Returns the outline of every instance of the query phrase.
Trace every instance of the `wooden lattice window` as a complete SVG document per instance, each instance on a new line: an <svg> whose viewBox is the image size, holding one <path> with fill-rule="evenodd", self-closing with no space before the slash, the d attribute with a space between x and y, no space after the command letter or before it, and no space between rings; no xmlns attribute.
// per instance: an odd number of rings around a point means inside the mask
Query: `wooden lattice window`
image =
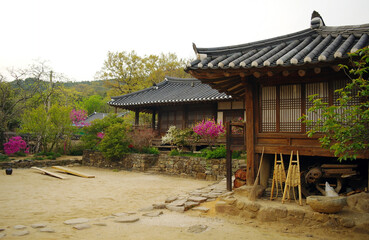
<svg viewBox="0 0 369 240"><path fill-rule="evenodd" d="M324 103L329 103L329 97L328 82L322 82L318 83L310 83L305 85L306 91L305 89L306 106L306 110L307 120L312 120L314 126L315 124L320 117L321 119L321 110L319 110L315 113L310 112L307 110L313 106L313 102L309 101L309 96L314 95L318 96L317 97L317 98L321 98ZM311 130L311 127L307 126L306 129L307 131Z"/></svg>
<svg viewBox="0 0 369 240"><path fill-rule="evenodd" d="M313 102L309 101L309 96L314 95L322 99L323 102L330 104L337 104L337 100L340 96L335 90L343 88L347 85L347 80L337 80L329 83L325 82L272 86L264 86L261 88L260 101L260 105L261 132L301 132L310 130L310 127L302 128L302 123L299 119L303 114L307 114L307 120L311 120L315 124L321 117L321 112L312 113L307 110L313 106ZM349 105L357 104L361 101L356 95L356 91L352 90L353 98ZM339 113L345 118L343 115L343 109L341 109Z"/></svg>
<svg viewBox="0 0 369 240"><path fill-rule="evenodd" d="M301 132L301 122L299 119L301 116L301 84L295 84L293 85L286 85L280 86L279 90L280 94L279 104L280 114L280 132Z"/></svg>
<svg viewBox="0 0 369 240"><path fill-rule="evenodd" d="M276 113L277 101L276 103L277 95L276 86L269 86L267 87L263 87L261 90L261 128L262 132L276 132Z"/></svg>

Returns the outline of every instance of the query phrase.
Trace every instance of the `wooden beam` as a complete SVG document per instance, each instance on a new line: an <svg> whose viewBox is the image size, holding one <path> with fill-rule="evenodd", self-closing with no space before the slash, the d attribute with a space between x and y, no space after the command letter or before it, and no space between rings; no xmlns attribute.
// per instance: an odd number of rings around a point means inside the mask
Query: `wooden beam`
<svg viewBox="0 0 369 240"><path fill-rule="evenodd" d="M268 71L267 74L268 77L272 77L274 75L272 71Z"/></svg>
<svg viewBox="0 0 369 240"><path fill-rule="evenodd" d="M290 71L284 70L282 73L283 76L285 77L289 76L290 73L288 72Z"/></svg>
<svg viewBox="0 0 369 240"><path fill-rule="evenodd" d="M254 72L253 75L255 78L260 78L261 77L261 73L259 72Z"/></svg>
<svg viewBox="0 0 369 240"><path fill-rule="evenodd" d="M298 69L298 74L300 77L304 77L306 75L306 71L301 69L299 71Z"/></svg>
<svg viewBox="0 0 369 240"><path fill-rule="evenodd" d="M332 68L335 72L338 72L340 69L341 68L337 65L333 65Z"/></svg>
<svg viewBox="0 0 369 240"><path fill-rule="evenodd" d="M321 68L319 67L315 67L314 69L314 73L317 74L321 73Z"/></svg>
<svg viewBox="0 0 369 240"><path fill-rule="evenodd" d="M228 72L224 72L224 76L229 77L232 75Z"/></svg>
<svg viewBox="0 0 369 240"><path fill-rule="evenodd" d="M254 98L255 88L251 83L247 83L246 85L245 92L245 101L246 107L245 105L246 115L246 135L245 140L247 155L247 170L246 177L247 185L253 185L255 176L254 167L255 155L255 151L254 146L255 142L254 137L255 139L254 124Z"/></svg>
<svg viewBox="0 0 369 240"><path fill-rule="evenodd" d="M240 74L239 72L240 77L242 77L242 78L246 76L246 73L245 72L241 72Z"/></svg>

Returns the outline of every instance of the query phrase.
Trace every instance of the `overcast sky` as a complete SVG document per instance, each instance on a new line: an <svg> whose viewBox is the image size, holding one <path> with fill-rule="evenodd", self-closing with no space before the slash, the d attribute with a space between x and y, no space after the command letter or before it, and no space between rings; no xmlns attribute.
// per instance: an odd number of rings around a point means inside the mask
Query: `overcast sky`
<svg viewBox="0 0 369 240"><path fill-rule="evenodd" d="M188 0L184 1L166 0L100 0L0 0L0 21L1 25L0 52L0 72L5 74L7 68L24 68L36 60L46 60L51 67L57 72L62 73L74 81L93 80L96 72L101 69L108 51L129 51L134 50L141 55L157 54L170 52L175 53L181 58L195 58L192 46L192 42L196 43L197 47L218 47L246 43L291 33L309 28L311 13L315 10L319 12L328 26L369 24L369 0L257 0L249 1Z"/></svg>

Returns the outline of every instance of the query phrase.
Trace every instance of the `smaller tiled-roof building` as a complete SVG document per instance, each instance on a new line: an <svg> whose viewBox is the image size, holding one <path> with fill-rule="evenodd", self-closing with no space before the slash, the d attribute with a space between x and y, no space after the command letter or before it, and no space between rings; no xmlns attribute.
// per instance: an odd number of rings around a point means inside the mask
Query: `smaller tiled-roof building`
<svg viewBox="0 0 369 240"><path fill-rule="evenodd" d="M219 121L227 121L241 117L244 118L244 107L243 100L239 101L228 95L210 87L210 86L194 78L182 79L184 78L166 77L163 81L151 87L135 92L120 96L114 97L107 103L116 108L120 108L134 111L137 113L141 112L152 113L153 115L152 127L157 130L161 135L165 133L169 127L173 125L181 129L187 128L204 119L216 119ZM138 118L139 114L136 114L136 125L138 125Z"/></svg>

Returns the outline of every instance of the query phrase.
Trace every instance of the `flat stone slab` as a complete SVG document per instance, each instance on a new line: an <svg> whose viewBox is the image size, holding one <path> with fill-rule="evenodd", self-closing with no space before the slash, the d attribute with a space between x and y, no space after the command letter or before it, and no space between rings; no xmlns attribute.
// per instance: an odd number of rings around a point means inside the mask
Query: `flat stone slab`
<svg viewBox="0 0 369 240"><path fill-rule="evenodd" d="M185 207L183 206L173 206L169 204L170 205L168 205L165 207L169 210L178 212L183 213L185 209Z"/></svg>
<svg viewBox="0 0 369 240"><path fill-rule="evenodd" d="M200 233L204 231L209 227L205 225L195 225L188 228L190 229L186 230L191 233Z"/></svg>
<svg viewBox="0 0 369 240"><path fill-rule="evenodd" d="M165 203L170 203L178 199L178 197L176 196L171 196L173 197L168 197L165 201Z"/></svg>
<svg viewBox="0 0 369 240"><path fill-rule="evenodd" d="M47 227L43 228L42 228L38 231L42 232L51 233L55 233L55 230L51 228Z"/></svg>
<svg viewBox="0 0 369 240"><path fill-rule="evenodd" d="M210 209L206 207L195 207L193 208L192 209L192 210L197 211L204 212L205 213L209 211Z"/></svg>
<svg viewBox="0 0 369 240"><path fill-rule="evenodd" d="M14 228L15 229L20 230L25 229L28 227L24 225L15 225Z"/></svg>
<svg viewBox="0 0 369 240"><path fill-rule="evenodd" d="M121 217L114 220L115 222L120 223L131 223L136 222L140 219L138 217L132 216L124 216L126 217Z"/></svg>
<svg viewBox="0 0 369 240"><path fill-rule="evenodd" d="M197 202L189 201L187 202L186 202L184 206L185 208L185 210L187 210L197 206L201 203Z"/></svg>
<svg viewBox="0 0 369 240"><path fill-rule="evenodd" d="M180 199L176 200L170 203L169 205L174 206L182 206L186 203L187 199Z"/></svg>
<svg viewBox="0 0 369 240"><path fill-rule="evenodd" d="M72 219L64 221L64 224L69 225L81 224L89 222L89 219L85 218L75 218L77 219Z"/></svg>
<svg viewBox="0 0 369 240"><path fill-rule="evenodd" d="M37 224L32 224L31 227L34 228L43 228L47 226L46 224L42 223L35 223Z"/></svg>
<svg viewBox="0 0 369 240"><path fill-rule="evenodd" d="M153 206L149 206L149 207L142 208L137 211L141 212L146 212L151 211L155 208Z"/></svg>
<svg viewBox="0 0 369 240"><path fill-rule="evenodd" d="M166 204L164 203L156 203L158 204L154 204L152 205L154 209L165 209L166 208Z"/></svg>
<svg viewBox="0 0 369 240"><path fill-rule="evenodd" d="M7 235L4 233L0 233L0 239L5 237Z"/></svg>
<svg viewBox="0 0 369 240"><path fill-rule="evenodd" d="M13 233L12 235L15 236L24 236L29 234L30 232L27 230L21 230L23 231L18 231Z"/></svg>
<svg viewBox="0 0 369 240"><path fill-rule="evenodd" d="M126 213L113 213L112 215L117 217L128 216L128 214Z"/></svg>
<svg viewBox="0 0 369 240"><path fill-rule="evenodd" d="M91 225L90 225L86 223L81 223L83 224L77 224L72 227L78 230L82 230L86 229L91 228Z"/></svg>
<svg viewBox="0 0 369 240"><path fill-rule="evenodd" d="M163 211L159 211L155 212L152 212L143 214L142 216L151 217L158 217L163 214Z"/></svg>
<svg viewBox="0 0 369 240"><path fill-rule="evenodd" d="M188 201L197 202L202 203L200 202L204 202L208 199L204 197L200 197L192 196L188 198Z"/></svg>
<svg viewBox="0 0 369 240"><path fill-rule="evenodd" d="M93 223L93 225L100 226L107 226L107 224L106 223L98 222L97 223Z"/></svg>

